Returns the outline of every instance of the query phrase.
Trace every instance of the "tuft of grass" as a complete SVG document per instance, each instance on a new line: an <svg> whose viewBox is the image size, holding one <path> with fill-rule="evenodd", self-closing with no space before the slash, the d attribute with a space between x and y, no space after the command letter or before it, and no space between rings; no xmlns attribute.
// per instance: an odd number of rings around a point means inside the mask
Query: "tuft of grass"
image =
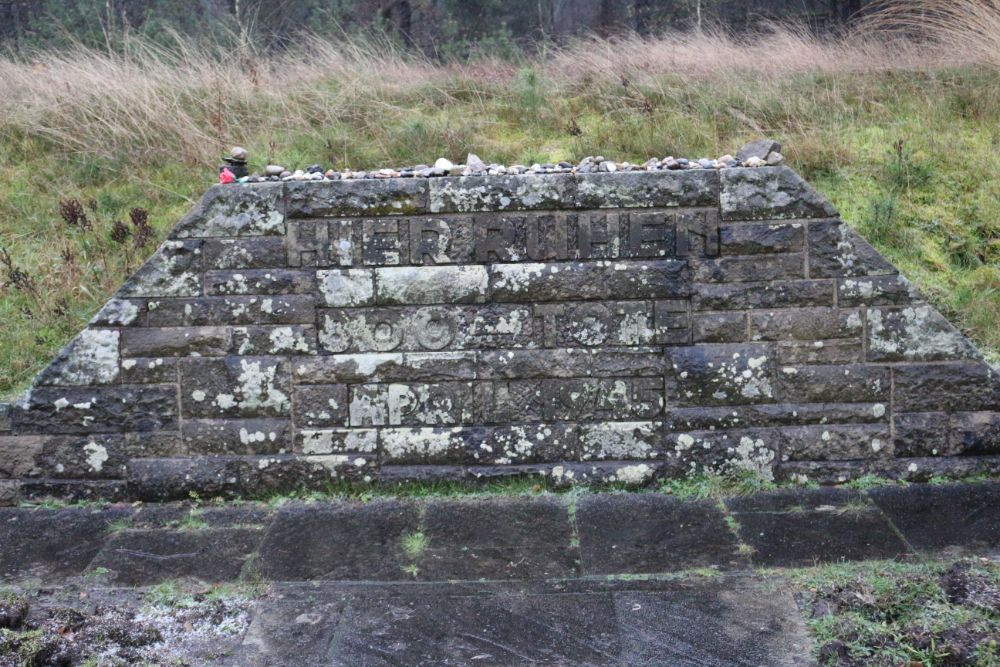
<svg viewBox="0 0 1000 667"><path fill-rule="evenodd" d="M857 490L865 490L869 489L895 485L905 485L905 482L900 481L887 478L873 474L866 474L850 481L844 484L844 487Z"/></svg>
<svg viewBox="0 0 1000 667"><path fill-rule="evenodd" d="M99 579L104 576L110 573L112 571L110 569L103 567L98 567L88 571L84 575L84 579L89 581L90 580Z"/></svg>
<svg viewBox="0 0 1000 667"><path fill-rule="evenodd" d="M202 516L201 510L197 508L192 508L189 512L178 524L178 529L194 531L206 529L209 525Z"/></svg>
<svg viewBox="0 0 1000 667"><path fill-rule="evenodd" d="M748 495L780 488L779 484L754 471L738 469L723 475L718 474L700 473L679 478L668 479L660 487L662 492L670 494L683 500L694 499L722 498Z"/></svg>
<svg viewBox="0 0 1000 667"><path fill-rule="evenodd" d="M429 546L429 538L421 531L417 531L404 534L401 540L403 550L407 557L411 559L418 559Z"/></svg>
<svg viewBox="0 0 1000 667"><path fill-rule="evenodd" d="M131 529L133 525L131 518L123 518L111 522L107 524L107 531L111 533L117 533Z"/></svg>

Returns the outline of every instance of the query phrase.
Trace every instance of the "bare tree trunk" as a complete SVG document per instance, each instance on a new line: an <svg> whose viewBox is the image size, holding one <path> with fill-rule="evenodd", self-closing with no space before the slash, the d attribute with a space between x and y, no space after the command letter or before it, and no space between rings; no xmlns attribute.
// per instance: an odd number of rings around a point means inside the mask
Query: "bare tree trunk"
<svg viewBox="0 0 1000 667"><path fill-rule="evenodd" d="M600 34L607 36L607 35L611 33L613 25L613 15L612 0L601 0L599 21L600 25Z"/></svg>
<svg viewBox="0 0 1000 667"><path fill-rule="evenodd" d="M696 14L697 30L701 33L702 25L702 13L701 0L696 0Z"/></svg>

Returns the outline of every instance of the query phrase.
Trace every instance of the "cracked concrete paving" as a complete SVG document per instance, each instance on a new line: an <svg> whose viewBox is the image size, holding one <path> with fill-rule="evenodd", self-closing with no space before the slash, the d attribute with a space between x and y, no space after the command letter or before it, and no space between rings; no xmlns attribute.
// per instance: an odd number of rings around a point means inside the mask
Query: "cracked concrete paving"
<svg viewBox="0 0 1000 667"><path fill-rule="evenodd" d="M14 508L0 510L0 582L52 596L79 590L97 598L169 581L263 583L264 594L255 601L246 633L211 647L211 656L191 663L255 667L269 665L812 665L812 647L791 589L778 569L847 560L918 558L943 553L1000 554L1000 483L961 485L890 487L861 491L830 489L781 491L719 501L683 501L658 493L584 493L438 498L386 498L369 501L288 502L278 508L256 503L196 506L185 504L52 509Z"/></svg>

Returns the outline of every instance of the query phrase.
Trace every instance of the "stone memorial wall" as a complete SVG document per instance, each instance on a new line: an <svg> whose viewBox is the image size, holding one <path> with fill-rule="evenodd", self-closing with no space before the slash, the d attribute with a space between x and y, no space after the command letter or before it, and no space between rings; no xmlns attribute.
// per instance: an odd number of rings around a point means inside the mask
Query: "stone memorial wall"
<svg viewBox="0 0 1000 667"><path fill-rule="evenodd" d="M541 474L556 482L646 483L658 476L748 469L768 477L828 482L874 473L914 479L1000 469L1000 383L997 371L808 185L786 166L672 171L262 183L213 187L155 254L41 374L19 402L0 407L0 502L43 496L163 499L197 494L251 495L295 488L320 488L336 480L380 481Z"/></svg>

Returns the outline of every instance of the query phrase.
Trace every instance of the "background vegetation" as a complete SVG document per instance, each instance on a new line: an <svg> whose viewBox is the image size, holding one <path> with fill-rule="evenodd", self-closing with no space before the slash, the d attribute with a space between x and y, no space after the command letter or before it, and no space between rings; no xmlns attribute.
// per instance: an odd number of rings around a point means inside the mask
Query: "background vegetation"
<svg viewBox="0 0 1000 667"><path fill-rule="evenodd" d="M479 52L508 55L590 32L606 35L632 30L648 36L666 29L690 29L721 22L735 30L748 30L768 20L795 20L819 31L830 31L855 19L873 0L0 0L0 43L18 50L64 47L76 41L92 47L114 47L122 34L163 41L172 31L205 39L226 40L229 34L252 33L271 50L295 48L302 28L327 36L380 28L404 45L443 60Z"/></svg>
<svg viewBox="0 0 1000 667"><path fill-rule="evenodd" d="M966 7L966 25L952 18L938 24L921 17L930 34L914 34L912 12L892 17L901 34L860 26L838 41L825 41L804 30L783 29L734 35L711 31L585 39L513 59L480 57L443 63L406 49L394 38L330 39L300 36L293 50L266 54L248 34L232 36L224 47L174 36L169 44L124 36L111 50L80 45L0 60L0 286L0 395L13 396L89 318L215 179L220 156L234 143L248 147L256 169L271 161L293 168L315 163L360 169L434 161L439 155L462 161L469 150L489 161L530 164L599 154L636 163L652 156L717 157L762 134L783 140L788 161L809 179L944 312L996 359L1000 347L1000 10L978 0L955 0L946 7ZM130 222L132 208L147 209L151 233ZM75 215L62 216L59 203L76 198L84 205ZM151 236L145 247L137 247L136 234Z"/></svg>

